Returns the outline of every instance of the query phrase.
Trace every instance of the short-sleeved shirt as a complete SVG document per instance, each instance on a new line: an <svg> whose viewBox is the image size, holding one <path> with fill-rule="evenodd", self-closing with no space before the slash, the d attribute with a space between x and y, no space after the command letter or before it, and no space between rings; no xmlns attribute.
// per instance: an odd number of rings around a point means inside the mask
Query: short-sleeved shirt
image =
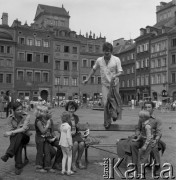
<svg viewBox="0 0 176 180"><path fill-rule="evenodd" d="M94 71L95 70L98 68L100 68L100 72L101 76L102 85L109 86L110 86L110 83L113 76L114 75L118 73L123 71L122 67L121 66L121 62L119 58L115 56L111 55L111 57L107 65L104 59L104 57L99 57L96 61L94 66L93 67ZM115 83L116 85L119 81L119 78L117 77L116 76Z"/></svg>
<svg viewBox="0 0 176 180"><path fill-rule="evenodd" d="M29 113L23 112L19 119L15 118L15 116L13 114L9 116L8 125L10 126L10 130L14 130L16 129L23 128L24 132L27 132L29 129L30 120L30 116L27 114Z"/></svg>

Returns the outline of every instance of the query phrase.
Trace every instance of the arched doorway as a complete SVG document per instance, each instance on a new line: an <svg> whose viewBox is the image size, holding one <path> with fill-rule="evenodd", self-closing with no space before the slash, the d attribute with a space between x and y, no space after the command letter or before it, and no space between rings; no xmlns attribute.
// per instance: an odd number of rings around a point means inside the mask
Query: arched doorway
<svg viewBox="0 0 176 180"><path fill-rule="evenodd" d="M42 90L40 94L41 98L46 101L47 101L48 95L48 91L46 90Z"/></svg>

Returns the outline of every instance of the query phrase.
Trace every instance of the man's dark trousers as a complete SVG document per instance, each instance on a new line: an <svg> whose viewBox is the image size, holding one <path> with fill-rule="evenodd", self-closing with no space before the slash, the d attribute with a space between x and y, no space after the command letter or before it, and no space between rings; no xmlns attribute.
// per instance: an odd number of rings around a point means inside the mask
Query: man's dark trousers
<svg viewBox="0 0 176 180"><path fill-rule="evenodd" d="M22 158L22 149L24 145L28 144L29 140L30 140L29 136L25 135L27 134L22 133L18 133L10 137L10 144L6 152L7 155L8 153L9 157L13 158L11 157L15 156L15 167L19 169L21 169L23 167Z"/></svg>

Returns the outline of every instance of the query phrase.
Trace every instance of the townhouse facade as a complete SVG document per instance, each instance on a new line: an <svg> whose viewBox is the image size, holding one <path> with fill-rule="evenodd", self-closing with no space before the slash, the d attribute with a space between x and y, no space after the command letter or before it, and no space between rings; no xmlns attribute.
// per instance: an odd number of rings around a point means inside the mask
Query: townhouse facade
<svg viewBox="0 0 176 180"><path fill-rule="evenodd" d="M10 88L13 92L14 90L14 72L15 54L15 49L16 45L15 38L15 34L14 30L8 27L8 15L7 13L3 13L2 16L2 23L0 26L0 86L1 92L6 93Z"/></svg>
<svg viewBox="0 0 176 180"><path fill-rule="evenodd" d="M169 47L168 52L169 50L168 55L169 56L168 59L169 59L168 64L168 91L169 95L174 99L172 100L176 100L176 29L174 28L171 30L170 30L168 34L169 34L168 43L169 44L168 49Z"/></svg>
<svg viewBox="0 0 176 180"><path fill-rule="evenodd" d="M95 76L91 79L91 83L85 86L82 83L83 79L88 76L92 66L98 57L102 55L102 45L105 41L105 38L97 37L91 32L85 36L72 31L69 26L69 22L70 16L63 6L61 8L39 4L36 11L34 22L30 26L26 23L22 25L19 20L15 20L10 28L8 24L8 16L7 12L2 20L3 23L0 28L0 35L2 46L1 45L2 54L0 54L1 63L0 68L2 69L0 76L1 91L13 90L13 95L17 98L23 99L27 97L30 99L36 100L40 97L46 100L51 100L54 98L60 100L64 99L83 98L87 101L87 98L93 99L98 97L101 92L100 86L101 80L97 72ZM7 59L13 61L8 63L10 67L4 69L4 61L5 63L4 55L6 55ZM85 61L86 59L86 66L84 65ZM10 42L10 48L8 45ZM6 79L8 83L5 83Z"/></svg>
<svg viewBox="0 0 176 180"><path fill-rule="evenodd" d="M150 40L151 34L147 33L146 33L144 28L141 28L140 30L140 34L141 33L139 37L135 39L136 45L136 83L136 89L137 95L136 100L138 101L146 98L150 96L150 50Z"/></svg>

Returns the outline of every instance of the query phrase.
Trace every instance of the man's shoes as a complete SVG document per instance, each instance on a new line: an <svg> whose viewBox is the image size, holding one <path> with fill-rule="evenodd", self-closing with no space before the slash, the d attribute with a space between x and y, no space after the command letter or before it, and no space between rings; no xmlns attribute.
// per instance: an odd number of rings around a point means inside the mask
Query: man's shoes
<svg viewBox="0 0 176 180"><path fill-rule="evenodd" d="M81 169L85 169L87 168L83 165L82 164L80 161L79 163L77 163L78 168Z"/></svg>
<svg viewBox="0 0 176 180"><path fill-rule="evenodd" d="M57 172L55 170L51 168L51 169L48 170L48 172L53 173Z"/></svg>
<svg viewBox="0 0 176 180"><path fill-rule="evenodd" d="M27 165L29 162L29 160L27 159L25 159L23 165L23 167Z"/></svg>
<svg viewBox="0 0 176 180"><path fill-rule="evenodd" d="M75 163L74 165L73 163L71 168L73 172L76 172L77 170Z"/></svg>
<svg viewBox="0 0 176 180"><path fill-rule="evenodd" d="M117 117L113 117L112 119L114 122L117 121Z"/></svg>
<svg viewBox="0 0 176 180"><path fill-rule="evenodd" d="M7 162L8 158L9 160L9 156L10 155L6 154L5 155L1 157L2 161Z"/></svg>
<svg viewBox="0 0 176 180"><path fill-rule="evenodd" d="M62 169L62 165L63 164L59 163L60 164L56 163L53 165L53 169L55 169L61 171Z"/></svg>
<svg viewBox="0 0 176 180"><path fill-rule="evenodd" d="M41 169L37 168L36 171L36 172L43 173L47 173L47 170L46 170L42 168Z"/></svg>
<svg viewBox="0 0 176 180"><path fill-rule="evenodd" d="M104 125L105 129L109 129L111 125L110 123L108 124L106 124Z"/></svg>
<svg viewBox="0 0 176 180"><path fill-rule="evenodd" d="M22 171L22 169L16 168L15 169L15 173L16 175L20 175Z"/></svg>

